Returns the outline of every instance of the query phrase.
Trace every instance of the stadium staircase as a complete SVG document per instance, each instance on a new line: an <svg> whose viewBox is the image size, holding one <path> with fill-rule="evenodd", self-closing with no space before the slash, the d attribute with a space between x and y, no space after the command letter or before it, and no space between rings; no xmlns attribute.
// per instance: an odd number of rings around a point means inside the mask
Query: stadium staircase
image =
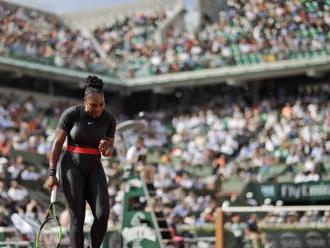
<svg viewBox="0 0 330 248"><path fill-rule="evenodd" d="M159 205L159 201L157 201L156 196L156 192L153 183L147 183L146 186L148 191L149 197L149 199L153 207L153 211L154 211L157 222L161 235L164 244L171 244L173 239L172 234L167 222L161 205Z"/></svg>
<svg viewBox="0 0 330 248"><path fill-rule="evenodd" d="M100 56L103 60L109 59L107 54L106 52L100 44L95 37L92 32L86 29L81 29L81 32L83 36L90 40L95 49Z"/></svg>

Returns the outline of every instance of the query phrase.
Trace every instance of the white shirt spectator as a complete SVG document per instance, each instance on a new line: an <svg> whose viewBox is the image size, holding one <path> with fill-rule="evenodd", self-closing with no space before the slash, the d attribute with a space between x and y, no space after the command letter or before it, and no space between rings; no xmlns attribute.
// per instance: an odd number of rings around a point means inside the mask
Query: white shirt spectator
<svg viewBox="0 0 330 248"><path fill-rule="evenodd" d="M320 180L320 176L317 174L313 172L309 174L306 178L306 179L308 182L315 181L319 181Z"/></svg>
<svg viewBox="0 0 330 248"><path fill-rule="evenodd" d="M8 167L8 171L10 174L12 179L17 179L18 176L21 171L22 171L23 167L22 167L19 165L12 165Z"/></svg>
<svg viewBox="0 0 330 248"><path fill-rule="evenodd" d="M314 171L315 169L315 165L313 161L309 159L309 161L308 159L305 163L305 170L308 171Z"/></svg>
<svg viewBox="0 0 330 248"><path fill-rule="evenodd" d="M140 162L141 156L146 156L147 152L147 150L144 144L144 139L142 138L138 138L135 145L129 148L127 152L126 157L128 163L135 163Z"/></svg>
<svg viewBox="0 0 330 248"><path fill-rule="evenodd" d="M295 176L294 181L296 183L302 183L307 181L307 177L301 172Z"/></svg>
<svg viewBox="0 0 330 248"><path fill-rule="evenodd" d="M24 170L21 175L22 180L25 180L36 181L41 177L40 173L38 173L32 170L32 168L27 168L29 169Z"/></svg>
<svg viewBox="0 0 330 248"><path fill-rule="evenodd" d="M112 208L115 213L117 216L121 216L122 215L123 207L122 209L122 204L120 202L116 202L116 204L112 207L114 208Z"/></svg>
<svg viewBox="0 0 330 248"><path fill-rule="evenodd" d="M12 200L17 201L21 201L25 199L28 194L28 191L24 188L22 186L16 185L18 186L12 186L8 191L8 195Z"/></svg>
<svg viewBox="0 0 330 248"><path fill-rule="evenodd" d="M136 146L133 146L128 149L126 158L128 162L132 161L137 162L140 156L145 155L146 155L147 151L147 150L148 149L144 148L138 150Z"/></svg>

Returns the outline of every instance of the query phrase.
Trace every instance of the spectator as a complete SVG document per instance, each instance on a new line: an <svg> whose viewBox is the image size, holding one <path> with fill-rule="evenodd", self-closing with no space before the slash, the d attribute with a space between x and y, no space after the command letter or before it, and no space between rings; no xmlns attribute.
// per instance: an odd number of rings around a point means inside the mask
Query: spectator
<svg viewBox="0 0 330 248"><path fill-rule="evenodd" d="M166 30L160 30L161 25L167 18L167 10L144 13L135 13L116 21L112 25L98 28L92 34L108 57L104 59L93 44L93 39L85 37L80 30L73 30L64 24L60 17L50 16L43 12L15 6L7 3L1 3L2 13L0 34L2 38L0 44L0 51L2 55L33 60L40 63L45 63L66 68L114 75L120 77L137 77L210 68L220 68L224 66L259 64L283 60L326 56L330 50L328 33L330 29L328 1L296 1L292 0L283 2L259 0L244 1L240 0L227 1L227 11L220 11L217 21L201 23L201 28L196 33L185 31L184 28L175 30L171 24ZM293 105L288 103L282 109L281 114L283 118L291 118ZM153 37L156 31L163 32L164 39L159 45Z"/></svg>
<svg viewBox="0 0 330 248"><path fill-rule="evenodd" d="M36 167L34 166L29 166L24 170L23 170L21 174L21 179L24 181L28 181L26 180L32 181L36 181L40 179L41 175L41 174L36 171Z"/></svg>
<svg viewBox="0 0 330 248"><path fill-rule="evenodd" d="M0 198L6 199L8 198L8 194L6 189L5 184L3 181L0 181Z"/></svg>
<svg viewBox="0 0 330 248"><path fill-rule="evenodd" d="M2 55L24 58L30 60L39 61L39 63L45 63L54 65L60 67L66 67L81 70L106 71L105 60L102 65L100 57L91 41L83 36L79 30L73 30L63 24L61 19L39 11L19 7L6 3L0 3L0 7L4 10L0 23L2 28L0 31L0 35L2 38L0 42L1 52Z"/></svg>
<svg viewBox="0 0 330 248"><path fill-rule="evenodd" d="M247 222L247 237L252 240L253 246L253 248L257 248L261 247L261 238L260 233L258 227L258 219L256 214L251 214Z"/></svg>
<svg viewBox="0 0 330 248"><path fill-rule="evenodd" d="M17 202L21 202L21 203L26 199L28 195L28 191L23 187L16 181L12 181L11 186L8 191L8 195L10 199Z"/></svg>
<svg viewBox="0 0 330 248"><path fill-rule="evenodd" d="M231 219L230 229L234 236L235 240L235 247L244 247L244 236L247 229L246 229L247 227L245 223L241 222L240 216L237 214L235 214Z"/></svg>
<svg viewBox="0 0 330 248"><path fill-rule="evenodd" d="M10 173L11 179L15 180L16 178L17 180L20 174L25 168L25 166L23 162L23 157L21 156L17 156L15 160L8 168L8 172Z"/></svg>
<svg viewBox="0 0 330 248"><path fill-rule="evenodd" d="M147 155L147 149L145 146L143 137L138 137L135 144L128 149L126 157L128 163L130 164L139 171L142 171L146 163Z"/></svg>

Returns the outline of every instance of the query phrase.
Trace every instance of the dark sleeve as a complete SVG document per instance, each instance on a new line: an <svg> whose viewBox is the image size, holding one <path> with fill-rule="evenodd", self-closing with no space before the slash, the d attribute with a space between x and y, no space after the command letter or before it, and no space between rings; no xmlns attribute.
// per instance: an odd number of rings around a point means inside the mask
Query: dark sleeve
<svg viewBox="0 0 330 248"><path fill-rule="evenodd" d="M74 122L74 118L76 110L76 107L74 106L67 108L62 114L61 116L57 127L62 129L66 131L67 132L69 132L73 126Z"/></svg>
<svg viewBox="0 0 330 248"><path fill-rule="evenodd" d="M116 119L111 115L110 114L109 126L107 132L107 137L109 137L113 138L115 136L116 126Z"/></svg>

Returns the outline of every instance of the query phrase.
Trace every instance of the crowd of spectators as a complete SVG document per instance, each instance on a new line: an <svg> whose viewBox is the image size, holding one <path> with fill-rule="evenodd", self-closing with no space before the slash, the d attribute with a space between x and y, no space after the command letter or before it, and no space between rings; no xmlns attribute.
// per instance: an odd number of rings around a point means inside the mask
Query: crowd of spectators
<svg viewBox="0 0 330 248"><path fill-rule="evenodd" d="M293 226L297 229L318 228L327 227L330 223L330 211L316 211L276 211L261 213L254 213L250 214L246 217L242 218L241 215L236 213L226 216L226 222L225 227L232 232L235 247L252 247L254 248L267 247L274 241L262 232L262 229L273 228L289 228ZM294 233L293 237L298 238Z"/></svg>
<svg viewBox="0 0 330 248"><path fill-rule="evenodd" d="M239 106L218 106L213 110L209 107L205 113L202 109L193 113L175 117L171 119L172 125L176 130L170 136L170 149L161 153L161 159L158 163L155 178L155 185L157 194L163 203L170 206L174 201L179 203L169 209L169 216L182 223L198 223L213 222L212 212L217 204L213 204L215 195L199 195L194 191L209 189L214 192L217 188L217 179L221 177L221 183L235 176L240 177L240 183L251 179L256 179L262 182L268 169L275 167L280 163L293 168L293 173L297 178L302 172L310 174L306 180L319 180L328 177L326 171L322 176L315 166L310 166L310 161L316 164L323 163L325 158L329 155L329 87L326 83L320 85L310 85L301 87L299 93L296 95L277 100L273 99L263 100L253 108L249 108L246 103L236 104L244 106L241 113ZM194 167L204 168L208 166L212 168L212 174L206 177L194 176L185 169ZM239 146L237 141L240 133L248 136L249 132L257 131L248 141ZM294 163L291 158L300 145L304 147L302 152ZM286 116L288 105L300 113L299 117L291 113L290 117ZM146 144L149 140L148 136L155 137L148 133L146 137ZM225 140L231 140L230 144L235 144L234 146L228 145ZM301 167L301 172L297 172L297 167ZM252 168L259 168L254 173ZM148 132L153 128L147 127ZM235 154L235 148L239 150ZM288 152L282 152L284 148Z"/></svg>
<svg viewBox="0 0 330 248"><path fill-rule="evenodd" d="M264 181L269 175L271 166L281 164L285 164L291 167L294 177L294 182L319 181L322 177L327 178L326 174L322 175L325 154L329 154L330 149L329 136L330 123L329 102L328 96L330 92L330 87L326 84L311 86L302 89L298 96L292 98L279 108L269 108L265 117L266 119L263 130L252 140L240 150L240 154L236 157L235 162L239 164L244 164L250 167L255 166L260 168L258 176L258 181Z"/></svg>
<svg viewBox="0 0 330 248"><path fill-rule="evenodd" d="M237 176L239 184L253 180L263 182L269 178L271 170L282 165L289 172L291 177L286 178L287 182L301 182L326 180L329 174L328 169L324 168L325 163L329 163L329 135L330 129L329 96L330 88L327 83L319 84L302 85L294 94L283 95L277 98L271 97L262 99L252 106L238 97L231 102L224 100L206 104L202 107L191 106L192 112L173 115L159 112L147 118L147 131L143 133L145 147L148 151L147 163L152 164L155 170L153 179L157 198L163 205L169 221L180 223L193 224L213 222L213 213L218 204L216 192L222 190L222 184ZM133 131L116 140L126 140L131 146L138 135L137 132ZM301 174L307 175L302 180ZM323 171L318 169L323 165Z"/></svg>
<svg viewBox="0 0 330 248"><path fill-rule="evenodd" d="M330 212L328 211L308 211L300 212L294 211L286 212L282 211L282 212L278 211L280 212L271 213L267 213L267 215L260 221L260 225L269 225L284 224L291 225L289 224L294 224L298 227L305 227L309 225L312 227L313 225L318 224L323 224L325 225L330 224Z"/></svg>
<svg viewBox="0 0 330 248"><path fill-rule="evenodd" d="M0 2L0 54L6 56L47 64L84 71L107 72L108 69L104 61L101 61L100 57L90 39L85 38L79 30L73 30L62 22L58 17L40 11L19 7L2 2Z"/></svg>
<svg viewBox="0 0 330 248"><path fill-rule="evenodd" d="M54 102L46 108L38 106L35 99L32 97L22 99L14 94L4 95L6 94L0 94L0 150L2 155L9 156L10 150L11 147L16 150L28 151L32 153L44 154L48 154L50 150L53 131L57 124L58 119L64 109L69 104L66 102Z"/></svg>
<svg viewBox="0 0 330 248"><path fill-rule="evenodd" d="M213 21L209 18L205 18L197 32L190 32L182 30L174 30L173 25L162 31L165 38L159 43L153 36L161 24L167 17L166 12L137 13L117 21L109 27L98 27L93 33L100 46L109 57L102 60L91 39L83 36L79 30L73 30L62 23L60 18L38 11L0 3L0 53L3 55L33 59L43 63L49 63L61 67L98 72L122 78L128 78L209 68L216 68L229 65L243 65L291 59L307 58L329 54L330 50L330 0L315 1L293 0L288 1L244 0L229 0L227 4L227 9L219 13L217 20Z"/></svg>
<svg viewBox="0 0 330 248"><path fill-rule="evenodd" d="M31 156L45 156L50 152L52 133L57 124L57 120L67 103L55 102L46 109L39 106L33 97L23 98L18 95L10 94L0 94L0 194L0 200L1 204L0 215L0 226L8 227L12 227L13 223L11 218L15 212L29 222L33 223L34 227L38 226L45 217L45 205L40 204L42 200L48 199L48 197L42 198L44 192L42 186L46 173L46 168L44 164L37 164L26 160L23 154L13 154L12 151L21 151L31 154ZM34 233L21 233L22 237L15 235L14 239L23 239L30 240L34 238ZM19 229L20 227L16 225L15 227Z"/></svg>
<svg viewBox="0 0 330 248"><path fill-rule="evenodd" d="M286 180L297 183L322 180L330 178L324 166L330 154L330 88L328 83L300 86L298 93L291 95L280 95L276 98L261 99L257 104L252 105L239 96L230 101L230 97L192 107L190 112L177 114L161 110L147 115L145 131L139 133L132 131L125 132L116 138L118 156L125 157L127 151L142 135L147 157L139 166L148 167L148 171L141 170L153 184L155 192L155 204L163 210L170 224L187 224L191 225L213 223L215 209L219 206L217 193L222 190L223 183L237 176L241 183L254 179L262 183L272 176L272 169L280 165L285 167L289 174ZM79 30L73 30L62 23L59 18L36 10L27 9L0 2L0 55L26 59L62 67L104 73L115 73L126 78L219 67L229 65L249 64L324 55L330 52L330 0L317 1L293 0L288 1L244 0L228 0L228 10L219 13L219 19L214 22L205 22L197 33L176 32L171 27L167 31L164 43L158 45L152 36L166 17L166 13L138 14L117 22L110 27L95 29L94 35L109 57L106 61L102 60L90 40L84 37ZM0 95L0 226L13 226L11 219L12 213L18 213L26 219L40 224L44 214L40 200L31 197L29 183L42 185L47 165L38 166L24 160L23 156L13 156L12 150L46 156L50 151L58 118L68 103L55 102L46 109L39 107L33 98L22 99L12 96ZM122 159L104 162L109 181L109 192L113 201L109 222L110 227L119 223L122 212L123 188L120 178L123 168ZM307 212L300 215L293 213L270 213L261 221L265 224L293 224L302 225L313 222L329 224L329 213ZM67 210L60 217L65 226L69 224ZM86 224L92 223L91 210L87 210Z"/></svg>
<svg viewBox="0 0 330 248"><path fill-rule="evenodd" d="M110 227L116 225L120 220L124 190L121 178L125 161L133 163L138 161L141 173L153 184L155 196L155 205L161 208L170 224L187 224L191 225L213 223L215 210L219 205L218 193L222 191L222 184L234 177L238 177L240 183L255 179L263 182L269 170L281 164L291 168L292 177L290 182L327 179L328 173L319 174L316 164L324 163L330 152L330 128L329 95L330 89L327 83L299 85L295 93L263 98L252 104L236 92L234 96L227 96L220 99L216 98L199 106L191 106L190 111L183 113L161 110L151 113L145 113L145 129L131 130L118 134L116 141L117 155L111 160L104 160L105 171L109 179L109 191L112 201L111 217L109 221ZM55 129L59 116L68 103L54 103L45 109L38 106L37 102L31 97L24 99L12 95L6 96L0 95L0 198L5 207L0 209L2 226L11 226L10 215L17 212L31 217L33 211L35 220L40 222L42 214L41 204L28 193L29 182L37 182L41 187L45 178L47 165L37 166L26 161L20 156L13 156L11 150L17 150L46 156L49 152ZM128 149L135 145L137 140L143 143L144 154L134 156L134 149ZM300 173L308 173L310 177L302 179ZM67 223L67 215L64 214L63 221ZM143 160L136 160L140 155L144 156Z"/></svg>
<svg viewBox="0 0 330 248"><path fill-rule="evenodd" d="M239 0L227 1L227 10L219 12L219 19L214 22L206 22L195 32L175 31L171 27L167 30L165 39L160 45L151 38L135 45L135 39L125 38L120 42L122 49L113 51L105 49L116 56L119 51L124 55L121 68L123 75L129 77L160 74L219 67L230 65L250 64L324 55L329 53L330 25L330 18L329 13L330 1L303 1L299 0L283 1L277 1L255 0L251 1ZM106 40L102 39L102 44L108 44L107 47L112 47L112 37L108 37ZM117 28L126 30L126 21L109 30ZM109 36L115 32L107 33ZM150 26L145 25L145 30Z"/></svg>
<svg viewBox="0 0 330 248"><path fill-rule="evenodd" d="M146 13L138 13L126 17L122 20L118 20L109 27L94 29L94 34L101 46L110 58L111 64L115 71L119 72L123 70L129 74L124 76L134 77L133 73L145 63L147 58L144 55L149 53L147 44L154 45L155 42L152 37L162 21L166 20L166 13L162 11L163 12L156 12L148 14Z"/></svg>

